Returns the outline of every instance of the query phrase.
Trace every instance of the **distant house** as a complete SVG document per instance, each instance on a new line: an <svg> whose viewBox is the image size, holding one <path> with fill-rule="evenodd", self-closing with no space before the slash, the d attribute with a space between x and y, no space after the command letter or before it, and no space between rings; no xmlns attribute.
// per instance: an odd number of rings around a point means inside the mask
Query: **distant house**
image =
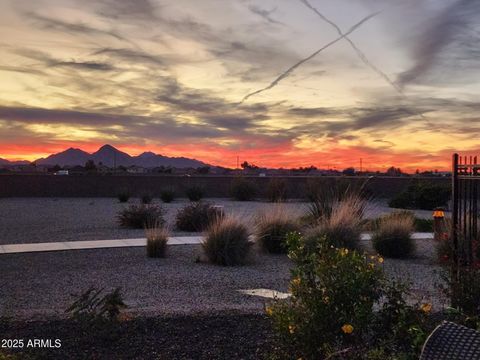
<svg viewBox="0 0 480 360"><path fill-rule="evenodd" d="M143 167L134 165L127 168L127 172L131 174L143 174L147 173L147 169Z"/></svg>
<svg viewBox="0 0 480 360"><path fill-rule="evenodd" d="M54 171L54 175L64 176L69 175L69 170L59 170L55 172Z"/></svg>
<svg viewBox="0 0 480 360"><path fill-rule="evenodd" d="M77 165L68 169L70 175L84 175L86 172L85 168L83 166Z"/></svg>

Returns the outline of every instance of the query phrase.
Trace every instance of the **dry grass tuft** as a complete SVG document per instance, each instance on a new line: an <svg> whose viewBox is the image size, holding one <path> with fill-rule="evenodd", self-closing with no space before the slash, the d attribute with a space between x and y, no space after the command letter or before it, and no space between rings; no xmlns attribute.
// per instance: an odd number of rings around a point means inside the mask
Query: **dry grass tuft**
<svg viewBox="0 0 480 360"><path fill-rule="evenodd" d="M249 232L247 228L238 218L229 215L217 219L210 225L206 233L205 239L202 245L206 256L210 262L219 265L227 266L242 265L246 263L253 243L249 239Z"/></svg>
<svg viewBox="0 0 480 360"><path fill-rule="evenodd" d="M409 214L403 213L394 213L381 219L377 230L373 234L372 240L375 250L382 256L394 258L405 258L413 255L415 251L415 244L412 238L412 235L415 229L415 218Z"/></svg>
<svg viewBox="0 0 480 360"><path fill-rule="evenodd" d="M315 245L317 241L324 239L331 245L339 248L358 249L362 230L362 219L366 204L366 201L359 196L352 195L342 200L335 202L332 206L332 210L328 216L324 216L317 220L317 225L308 231L305 237L305 241L311 245Z"/></svg>
<svg viewBox="0 0 480 360"><path fill-rule="evenodd" d="M169 235L169 230L162 226L160 222L156 221L155 223L150 225L145 228L145 232L147 240L146 248L148 257L156 258L160 258L165 257L166 253L168 239Z"/></svg>
<svg viewBox="0 0 480 360"><path fill-rule="evenodd" d="M255 225L255 236L257 241L263 249L270 253L287 253L286 240L287 235L292 232L299 231L300 227L297 214L292 211L287 211L285 207L279 204L273 207L273 210L264 212L257 218Z"/></svg>

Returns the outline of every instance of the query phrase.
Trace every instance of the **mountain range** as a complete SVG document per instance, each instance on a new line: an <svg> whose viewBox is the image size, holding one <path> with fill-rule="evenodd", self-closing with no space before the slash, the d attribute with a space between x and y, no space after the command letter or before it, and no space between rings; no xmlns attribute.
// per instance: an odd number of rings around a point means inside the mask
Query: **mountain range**
<svg viewBox="0 0 480 360"><path fill-rule="evenodd" d="M149 152L145 152L137 156L133 156L121 151L110 145L103 145L100 149L93 153L86 152L80 149L70 148L66 150L35 161L36 164L43 165L49 165L72 166L79 165L84 166L88 160L93 160L97 165L101 163L107 167L130 166L134 165L149 168L163 166L167 167L184 168L196 168L209 165L198 160L182 157L169 157ZM9 165L18 164L24 162L9 162L8 160L0 159L0 165Z"/></svg>

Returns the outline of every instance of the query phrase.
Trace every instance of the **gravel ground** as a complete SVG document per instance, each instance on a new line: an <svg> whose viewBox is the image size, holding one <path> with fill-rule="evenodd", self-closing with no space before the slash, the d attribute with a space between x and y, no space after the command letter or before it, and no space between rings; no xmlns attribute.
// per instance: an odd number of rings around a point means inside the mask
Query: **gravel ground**
<svg viewBox="0 0 480 360"><path fill-rule="evenodd" d="M122 229L117 224L116 215L126 204L120 204L116 198L2 198L0 202L0 244L51 242L87 240L103 240L144 237L143 230ZM237 215L250 222L254 215L272 208L274 204L266 202L239 202L226 199L206 199L211 203L224 206L226 212ZM165 217L169 225L173 230L173 235L191 235L191 233L179 232L174 229L174 221L177 211L188 203L186 200L178 200L170 204L161 204L166 213ZM373 218L392 211L383 200L370 202L365 217ZM290 211L300 213L304 212L307 205L305 202L288 202L283 205ZM415 211L418 217L431 218L431 211ZM138 199L131 199L129 203L138 203Z"/></svg>
<svg viewBox="0 0 480 360"><path fill-rule="evenodd" d="M239 311L243 313L258 314L264 312L265 298L242 294L237 290L263 288L286 292L290 275L290 260L285 256L255 254L248 265L241 267L221 267L204 263L196 263L196 259L203 253L199 245L169 246L169 256L164 259L150 259L146 257L144 248L118 248L42 253L10 254L0 255L0 267L2 271L0 282L0 315L26 319L58 318L64 316L64 311L72 301L71 294L83 292L90 286L112 288L121 287L130 311L133 315L176 315L209 314L227 311ZM384 265L387 274L412 282L412 288L418 297L439 306L443 303L435 286L439 282L438 267L432 264L430 257L432 244L419 240L419 257L409 260L386 260Z"/></svg>
<svg viewBox="0 0 480 360"><path fill-rule="evenodd" d="M233 311L240 310L245 313L258 313L263 311L264 299L243 294L236 290L245 289L263 288L287 291L290 262L286 256L255 255L251 260L251 264L243 267L221 267L204 263L196 263L196 259L203 253L199 245L182 246L169 246L169 256L164 259L152 259L145 257L145 248L124 248L87 250L45 253L13 254L0 256L0 268L2 269L0 305L0 317L13 315L23 318L31 318L47 316L60 317L72 301L71 294L83 292L90 286L110 288L121 287L131 312L154 315L212 313L220 311Z"/></svg>

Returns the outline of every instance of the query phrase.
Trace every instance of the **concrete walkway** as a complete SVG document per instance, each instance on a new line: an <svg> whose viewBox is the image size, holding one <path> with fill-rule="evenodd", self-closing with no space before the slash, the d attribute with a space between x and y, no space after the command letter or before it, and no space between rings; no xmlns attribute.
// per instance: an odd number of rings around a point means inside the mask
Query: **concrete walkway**
<svg viewBox="0 0 480 360"><path fill-rule="evenodd" d="M17 244L10 244L0 245L0 254L24 253L35 252L63 251L70 250L94 249L105 248L128 247L139 247L146 246L146 238L138 238L136 239L97 240L87 241L51 242L41 243ZM200 244L203 240L203 236L185 236L181 237L170 237L167 245L183 245ZM417 240L433 239L433 233L414 233L413 238ZM371 240L371 235L369 234L362 234L362 240Z"/></svg>

